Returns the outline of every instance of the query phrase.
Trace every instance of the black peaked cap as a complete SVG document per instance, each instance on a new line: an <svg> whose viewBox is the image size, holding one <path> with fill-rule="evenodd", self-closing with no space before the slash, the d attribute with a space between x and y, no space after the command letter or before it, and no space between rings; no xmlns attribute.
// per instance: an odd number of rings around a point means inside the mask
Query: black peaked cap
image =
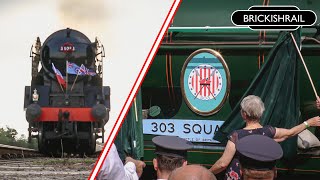
<svg viewBox="0 0 320 180"><path fill-rule="evenodd" d="M155 152L155 154L160 155L164 155L173 157L177 157L186 159L187 155L187 150L188 150L194 147L193 146L192 143L186 140L176 136L156 136L158 137L154 137L152 140L156 147Z"/></svg>
<svg viewBox="0 0 320 180"><path fill-rule="evenodd" d="M275 168L276 160L280 159L283 155L283 152L281 147L279 143L278 143L273 139L269 137L261 135L250 135L240 139L236 144L236 149L240 155L240 163L243 167L251 169L261 170L265 170L272 169L274 166Z"/></svg>

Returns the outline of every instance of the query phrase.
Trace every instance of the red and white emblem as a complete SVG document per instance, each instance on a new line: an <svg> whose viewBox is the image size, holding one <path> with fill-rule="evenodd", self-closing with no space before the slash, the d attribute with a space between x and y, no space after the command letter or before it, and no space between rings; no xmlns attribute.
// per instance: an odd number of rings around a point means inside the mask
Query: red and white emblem
<svg viewBox="0 0 320 180"><path fill-rule="evenodd" d="M73 44L69 42L64 43L61 47L60 45L60 51L66 53L74 52L75 50L75 48Z"/></svg>
<svg viewBox="0 0 320 180"><path fill-rule="evenodd" d="M189 89L193 95L197 98L201 100L210 100L214 98L214 100L221 91L223 85L222 81L222 77L219 71L219 70L208 64L202 64L191 70L188 80L188 85Z"/></svg>

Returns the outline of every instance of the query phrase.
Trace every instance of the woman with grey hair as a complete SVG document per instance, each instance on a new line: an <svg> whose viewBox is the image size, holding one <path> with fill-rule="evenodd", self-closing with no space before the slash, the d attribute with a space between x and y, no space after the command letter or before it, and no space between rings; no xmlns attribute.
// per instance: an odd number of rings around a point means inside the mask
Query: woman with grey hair
<svg viewBox="0 0 320 180"><path fill-rule="evenodd" d="M232 179L234 180L241 179L240 169L239 156L236 152L235 144L242 138L249 135L256 134L264 135L274 139L275 141L279 142L283 141L288 138L294 136L298 134L307 128L311 126L320 126L320 117L318 116L312 118L290 129L278 128L273 127L269 125L263 126L259 122L262 115L265 109L264 104L259 96L249 95L242 100L241 105L241 115L246 124L246 126L242 129L236 130L231 133L228 137L228 141L223 154L220 158L210 169L215 175L226 169L225 179Z"/></svg>

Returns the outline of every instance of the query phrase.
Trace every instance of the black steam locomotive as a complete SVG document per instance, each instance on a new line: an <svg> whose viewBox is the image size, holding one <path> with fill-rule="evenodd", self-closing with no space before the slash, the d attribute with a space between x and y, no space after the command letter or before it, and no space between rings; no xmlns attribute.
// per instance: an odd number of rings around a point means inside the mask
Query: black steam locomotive
<svg viewBox="0 0 320 180"><path fill-rule="evenodd" d="M82 32L67 28L56 32L50 35L41 46L39 37L31 48L30 55L32 58L32 77L31 86L25 86L25 92L24 107L26 111L26 118L29 124L29 141L32 138L37 138L39 151L46 154L76 153L79 154L93 154L96 149L96 140L101 137L104 142L104 125L109 120L110 100L110 86L103 86L103 65L104 49L102 44L96 38L95 42L91 42ZM69 72L70 66L75 66L70 69L75 73Z"/></svg>

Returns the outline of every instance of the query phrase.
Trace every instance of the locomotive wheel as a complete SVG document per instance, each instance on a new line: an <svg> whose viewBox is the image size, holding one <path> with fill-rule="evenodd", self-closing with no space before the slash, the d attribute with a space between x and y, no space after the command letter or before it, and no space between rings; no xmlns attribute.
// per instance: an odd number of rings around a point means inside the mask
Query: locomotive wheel
<svg viewBox="0 0 320 180"><path fill-rule="evenodd" d="M103 127L102 130L102 143L105 143L104 138L104 131L105 131Z"/></svg>
<svg viewBox="0 0 320 180"><path fill-rule="evenodd" d="M31 143L32 139L31 134L31 125L29 123L28 136L28 143Z"/></svg>
<svg viewBox="0 0 320 180"><path fill-rule="evenodd" d="M93 124L91 122L91 126L89 134L89 144L88 142L89 149L87 153L90 154L94 154L96 150L96 135L93 128Z"/></svg>
<svg viewBox="0 0 320 180"><path fill-rule="evenodd" d="M81 157L85 157L85 155L91 155L95 153L96 149L96 135L93 130L93 123L90 124L91 127L87 129L87 132L89 136L86 137L88 138L83 139L79 139L79 145L78 152L80 156Z"/></svg>
<svg viewBox="0 0 320 180"><path fill-rule="evenodd" d="M45 142L46 142L45 138L44 133L43 123L41 123L39 124L38 133L38 148L39 152L44 153L45 155L46 151Z"/></svg>

